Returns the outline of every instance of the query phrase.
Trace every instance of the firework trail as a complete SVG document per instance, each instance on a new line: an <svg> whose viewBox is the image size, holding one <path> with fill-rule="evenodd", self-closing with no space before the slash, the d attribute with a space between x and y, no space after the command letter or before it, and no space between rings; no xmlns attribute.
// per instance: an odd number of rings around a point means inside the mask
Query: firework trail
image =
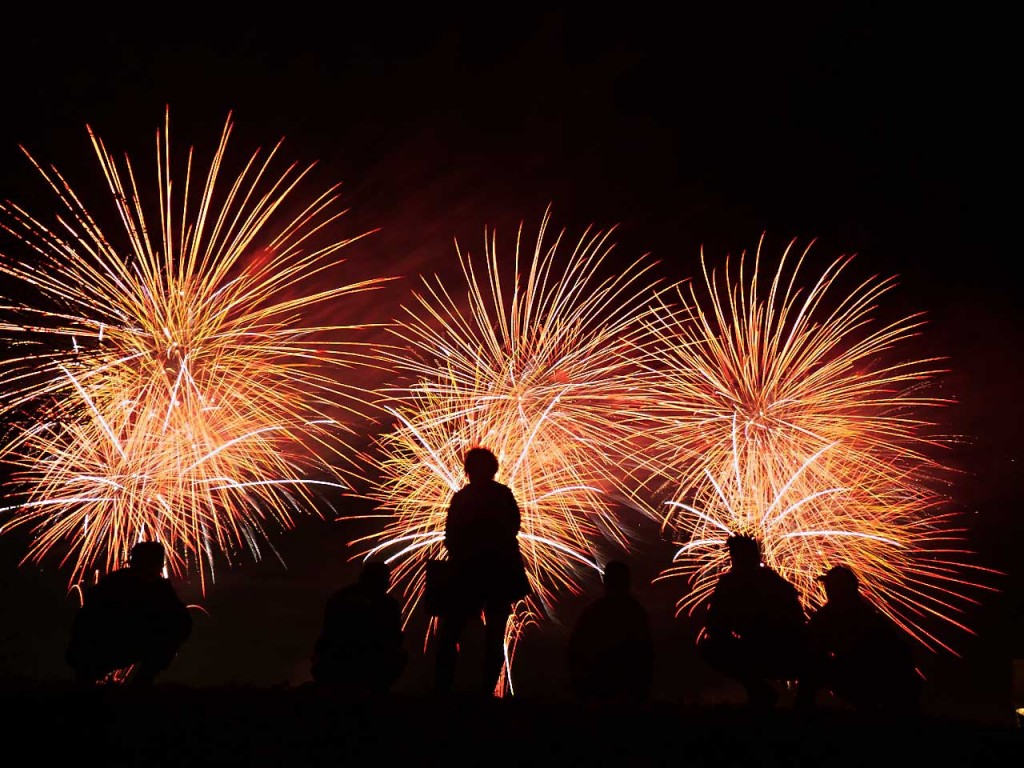
<svg viewBox="0 0 1024 768"><path fill-rule="evenodd" d="M295 515L315 510L319 490L348 491L358 466L348 455L346 418L359 414L367 398L359 388L339 383L350 369L372 363L353 326L306 324L310 311L380 285L386 277L339 284L332 269L343 262L338 253L357 238L339 240L328 233L343 212L335 186L303 204L295 194L313 166L277 166L281 141L268 153L256 150L233 179L221 174L233 121L229 115L205 178L195 171L190 150L181 187L172 181L168 115L156 143L156 191L144 190L128 157L119 164L91 129L87 129L116 211L113 227L103 228L56 169L40 165L24 151L59 200L60 211L49 224L9 201L0 203L0 224L24 255L2 254L0 270L18 286L0 306L4 358L0 363L0 416L8 427L0 445L0 459L12 468L8 488L19 502L0 510L3 532L26 525L33 538L25 561L61 551L75 582L90 568L112 569L122 563L130 546L144 536L164 541L171 572L198 570L204 587L218 554L230 560L243 548L258 559L272 529L290 527ZM158 201L153 212L144 203Z"/></svg>
<svg viewBox="0 0 1024 768"><path fill-rule="evenodd" d="M834 564L848 564L860 575L866 596L926 647L951 649L932 628L936 621L968 631L960 619L982 569L969 565L970 556L939 487L948 484L949 471L933 456L951 443L926 415L950 401L928 395L926 386L942 372L939 360L901 358L900 349L924 324L919 314L881 325L873 316L881 299L894 285L893 279L869 279L834 298L850 256L834 260L808 290L799 286L799 271L810 249L803 250L789 270L794 244L789 243L764 294L759 280L760 244L747 280L743 256L734 276L727 260L721 277L702 262L704 295L691 283L685 311L666 306L653 312L663 365L656 428L644 450L662 483L651 483L652 495L665 502L663 524L680 545L674 563L659 578L685 576L690 588L677 607L691 612L708 597L718 574L729 564L724 539L734 531L758 537L767 562L796 584L809 608L822 598L815 577Z"/></svg>
<svg viewBox="0 0 1024 768"><path fill-rule="evenodd" d="M577 592L583 575L600 569L600 546L628 547L630 537L622 514L625 506L649 512L619 484L620 448L629 433L631 418L641 418L647 407L640 382L645 373L637 361L645 326L638 320L659 291L660 280L649 276L654 263L642 258L612 277L601 277L601 268L610 250L610 231L585 231L566 260L558 256L564 230L549 245L544 241L551 209L543 217L532 258L520 274L522 225L517 236L511 285L503 280L494 236L485 240L485 267L482 271L456 248L469 291L463 303L439 280L429 282L394 330L401 342L385 361L412 383L383 393L382 405L394 418L394 429L379 436L375 461L377 480L370 494L386 524L360 543L366 556L383 554L391 561L407 618L423 593L426 560L443 555L444 521L452 494L465 483L461 461L466 450L478 444L490 448L500 460L498 479L513 489L523 513L520 544L534 593L517 607L506 631L508 660L525 624L551 615L560 595Z"/></svg>

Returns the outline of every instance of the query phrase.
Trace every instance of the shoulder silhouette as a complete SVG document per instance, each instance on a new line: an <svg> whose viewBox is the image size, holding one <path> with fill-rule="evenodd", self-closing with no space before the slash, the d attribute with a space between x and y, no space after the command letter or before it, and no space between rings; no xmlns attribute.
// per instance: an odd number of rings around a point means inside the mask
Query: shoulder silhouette
<svg viewBox="0 0 1024 768"><path fill-rule="evenodd" d="M915 667L909 642L898 626L861 595L857 576L849 567L838 565L819 577L826 592L826 602L812 614L808 625L811 650L810 662L800 685L799 704L810 707L820 689L828 690L861 712L911 712L918 708L921 680Z"/></svg>
<svg viewBox="0 0 1024 768"><path fill-rule="evenodd" d="M161 542L147 541L136 544L131 550L128 567L108 573L84 593L83 603L75 617L65 657L80 682L95 683L108 680L120 672L133 683L143 685L151 684L159 674L169 667L181 646L192 633L191 615L168 579L164 577L165 551Z"/></svg>
<svg viewBox="0 0 1024 768"><path fill-rule="evenodd" d="M312 678L317 682L368 692L384 693L389 691L400 676L407 662L407 652L404 647L401 611L397 600L388 594L390 583L390 567L384 562L370 562L365 564L357 581L338 590L330 596L325 607L322 630L314 645L311 669Z"/></svg>
<svg viewBox="0 0 1024 768"><path fill-rule="evenodd" d="M653 675L654 642L648 612L631 591L631 572L627 564L621 561L612 561L606 564L603 577L604 594L584 608L570 635L567 650L567 660L571 687L576 696L589 699L636 702L646 700L649 696Z"/></svg>
<svg viewBox="0 0 1024 768"><path fill-rule="evenodd" d="M446 518L444 544L450 564L450 591L448 605L439 622L435 674L435 690L442 693L450 691L454 684L459 641L469 621L482 615L485 627L483 666L477 687L480 692L492 693L497 686L504 661L503 642L506 625L514 602L526 596L531 590L517 541L522 519L519 506L512 490L495 479L499 465L497 457L489 450L478 446L467 451L462 465L469 482L452 496Z"/></svg>
<svg viewBox="0 0 1024 768"><path fill-rule="evenodd" d="M797 590L788 580L762 562L760 546L756 539L742 535L732 535L727 542L731 563L731 569L721 575L708 602L705 624L700 643L701 654L711 666L739 682L745 689L749 704L772 707L780 695L775 683L797 680L806 658L806 619Z"/></svg>

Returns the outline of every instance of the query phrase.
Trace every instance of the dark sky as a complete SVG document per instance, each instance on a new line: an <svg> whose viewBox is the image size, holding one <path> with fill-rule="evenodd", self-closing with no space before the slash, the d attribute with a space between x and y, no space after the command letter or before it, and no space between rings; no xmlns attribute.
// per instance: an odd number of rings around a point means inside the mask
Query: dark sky
<svg viewBox="0 0 1024 768"><path fill-rule="evenodd" d="M842 3L685 6L608 5L603 11L539 13L510 6L448 13L436 9L313 7L210 17L207 7L171 6L138 16L20 11L0 31L0 72L5 73L0 142L0 195L32 205L51 201L17 146L60 168L88 202L104 200L100 180L84 127L91 124L113 150L126 150L147 173L165 106L170 106L172 147L212 147L230 110L237 124L231 145L242 154L285 137L285 157L318 162L317 180L343 183L352 233L378 228L357 256L369 271L403 277L388 300L399 301L420 274L454 267L453 237L473 253L482 250L484 227L497 227L508 250L518 222L534 227L550 202L555 227L616 226L617 253L628 260L650 251L669 277L697 276L700 247L713 259L755 248L760 234L777 254L792 237L815 245L821 265L842 253L855 253L857 275L899 275L895 309L926 312L929 322L920 351L949 357L950 428L969 437L953 461L966 471L956 496L976 516L980 548L995 566L1010 570L1020 533L1017 482L1020 318L1013 253L998 237L1009 206L996 201L1001 176L1009 175L1006 22L978 7L892 13L889 3ZM273 558L223 574L175 679L196 684L241 681L259 684L301 680L324 596L351 573L340 525L311 521L278 539L288 570ZM0 673L50 679L63 677L60 634L67 608L60 575L18 564L19 541L1 541L0 639L8 642ZM1020 607L1013 588L976 620L983 626L1006 624ZM671 652L687 643L688 628L668 617ZM961 683L975 674L943 661L938 668ZM969 640L965 658L985 658L987 646Z"/></svg>

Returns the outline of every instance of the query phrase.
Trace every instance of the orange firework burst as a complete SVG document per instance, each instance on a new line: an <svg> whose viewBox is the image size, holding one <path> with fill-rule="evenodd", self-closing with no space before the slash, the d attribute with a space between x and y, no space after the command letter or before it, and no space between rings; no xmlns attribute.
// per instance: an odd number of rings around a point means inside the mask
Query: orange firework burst
<svg viewBox="0 0 1024 768"><path fill-rule="evenodd" d="M382 530L368 538L369 553L384 553L393 563L408 617L422 593L426 560L442 555L445 516L452 494L463 485L462 457L470 446L485 445L500 458L499 479L511 487L522 508L521 546L534 593L515 610L507 631L509 659L524 622L550 613L560 593L577 591L581 572L600 569L599 542L628 547L621 513L630 496L616 485L619 446L629 433L630 416L646 410L638 380L644 373L636 358L645 328L639 319L658 291L659 280L648 277L653 263L641 259L612 277L600 278L600 269L611 248L608 232L585 230L567 261L557 257L564 231L549 245L544 242L551 209L545 213L525 279L519 275L521 227L517 239L511 286L503 282L494 240L486 240L486 276L479 275L470 259L458 254L468 286L468 309L459 304L440 281L430 284L395 330L403 343L385 357L391 366L412 378L412 385L385 393L383 405L395 418L394 430L379 437L378 480L371 494L387 521Z"/></svg>
<svg viewBox="0 0 1024 768"><path fill-rule="evenodd" d="M663 526L681 543L674 563L661 577L686 576L691 590L679 601L679 610L693 610L707 598L727 560L724 541L731 532L744 532L760 539L766 561L797 584L809 606L821 598L815 578L831 565L846 563L860 574L866 594L924 646L949 648L931 628L933 618L967 630L958 617L977 585L962 544L963 532L951 526L952 514L941 510L948 499L937 490L949 473L934 455L949 442L925 414L949 402L927 394L926 386L942 372L938 360L899 358L900 349L924 324L919 314L881 325L873 316L879 301L895 284L893 279L867 279L829 305L850 256L834 260L808 291L800 287L797 276L809 250L804 250L789 271L790 242L763 296L759 280L760 245L746 283L744 257L734 278L727 259L722 280L702 262L706 297L691 283L686 311L664 306L654 313L663 367L656 427L645 449L663 482L657 492L666 503Z"/></svg>
<svg viewBox="0 0 1024 768"><path fill-rule="evenodd" d="M157 219L145 217L144 195L129 159L120 166L90 128L88 132L117 210L121 239L116 245L60 174L29 158L59 199L62 211L50 225L10 202L0 203L0 226L27 249L27 259L3 254L0 271L15 281L23 300L5 302L0 321L8 353L0 364L0 414L9 425L0 456L12 469L9 488L25 497L4 509L3 531L28 525L33 537L26 561L62 549L76 582L89 567L117 567L140 537L160 538L167 547L170 570L180 573L197 568L203 581L218 552L231 560L236 549L249 549L257 559L271 527L290 527L295 514L315 509L317 485L346 490L356 467L347 457L345 412L357 412L366 399L360 389L339 384L339 372L370 362L351 327L304 324L304 313L337 299L378 286L384 278L324 287L343 247L354 241L324 238L341 213L336 186L325 190L293 216L282 213L313 166L273 169L281 143L265 154L257 149L236 178L220 180L232 123L229 115L204 183L195 181L190 151L182 187L172 186L168 115L157 137ZM349 463L337 471L327 457Z"/></svg>

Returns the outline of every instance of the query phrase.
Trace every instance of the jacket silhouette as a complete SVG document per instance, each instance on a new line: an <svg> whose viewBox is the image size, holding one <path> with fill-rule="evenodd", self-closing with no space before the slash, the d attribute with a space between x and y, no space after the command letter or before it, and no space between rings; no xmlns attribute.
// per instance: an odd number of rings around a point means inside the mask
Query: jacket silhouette
<svg viewBox="0 0 1024 768"><path fill-rule="evenodd" d="M388 594L390 583L390 567L382 562L368 562L363 568L357 581L338 590L330 596L325 607L322 631L314 645L311 673L316 682L345 687L360 691L383 693L389 691L406 666L408 655L404 648L401 611L397 600Z"/></svg>
<svg viewBox="0 0 1024 768"><path fill-rule="evenodd" d="M181 646L192 633L191 615L169 580L162 575L165 559L164 547L159 541L138 542L131 550L128 567L110 572L85 592L82 606L75 616L65 657L79 681L89 683L100 682L123 670L133 684L150 685L160 673L169 667Z"/></svg>
<svg viewBox="0 0 1024 768"><path fill-rule="evenodd" d="M648 612L631 592L631 575L629 567L622 561L612 561L606 564L603 578L605 593L583 610L570 635L567 652L570 681L574 694L581 698L633 702L643 701L648 698L653 676L654 643Z"/></svg>
<svg viewBox="0 0 1024 768"><path fill-rule="evenodd" d="M760 546L754 538L733 534L727 542L732 563L731 569L720 576L708 603L705 626L699 649L705 660L714 668L740 682L745 688L749 703L755 706L773 706L780 695L773 682L798 680L806 659L806 620L797 590L791 583L761 561Z"/></svg>
<svg viewBox="0 0 1024 768"><path fill-rule="evenodd" d="M454 685L459 640L469 620L483 613L485 626L483 665L478 687L481 692L492 693L497 685L504 660L503 644L506 625L513 603L527 595L530 589L518 544L521 515L517 501L509 487L494 480L498 467L497 457L487 448L477 447L469 450L464 458L464 469L470 482L454 494L447 512L444 543L451 566L450 601L439 622L435 674L435 689L440 692L450 691Z"/></svg>
<svg viewBox="0 0 1024 768"><path fill-rule="evenodd" d="M916 670L910 646L898 626L868 602L859 592L859 581L853 571L844 566L835 566L819 578L824 584L827 600L810 618L808 628L811 654L810 662L800 683L798 701L799 706L811 706L820 690L829 690L857 710L869 712L907 712L917 710L922 680Z"/></svg>

